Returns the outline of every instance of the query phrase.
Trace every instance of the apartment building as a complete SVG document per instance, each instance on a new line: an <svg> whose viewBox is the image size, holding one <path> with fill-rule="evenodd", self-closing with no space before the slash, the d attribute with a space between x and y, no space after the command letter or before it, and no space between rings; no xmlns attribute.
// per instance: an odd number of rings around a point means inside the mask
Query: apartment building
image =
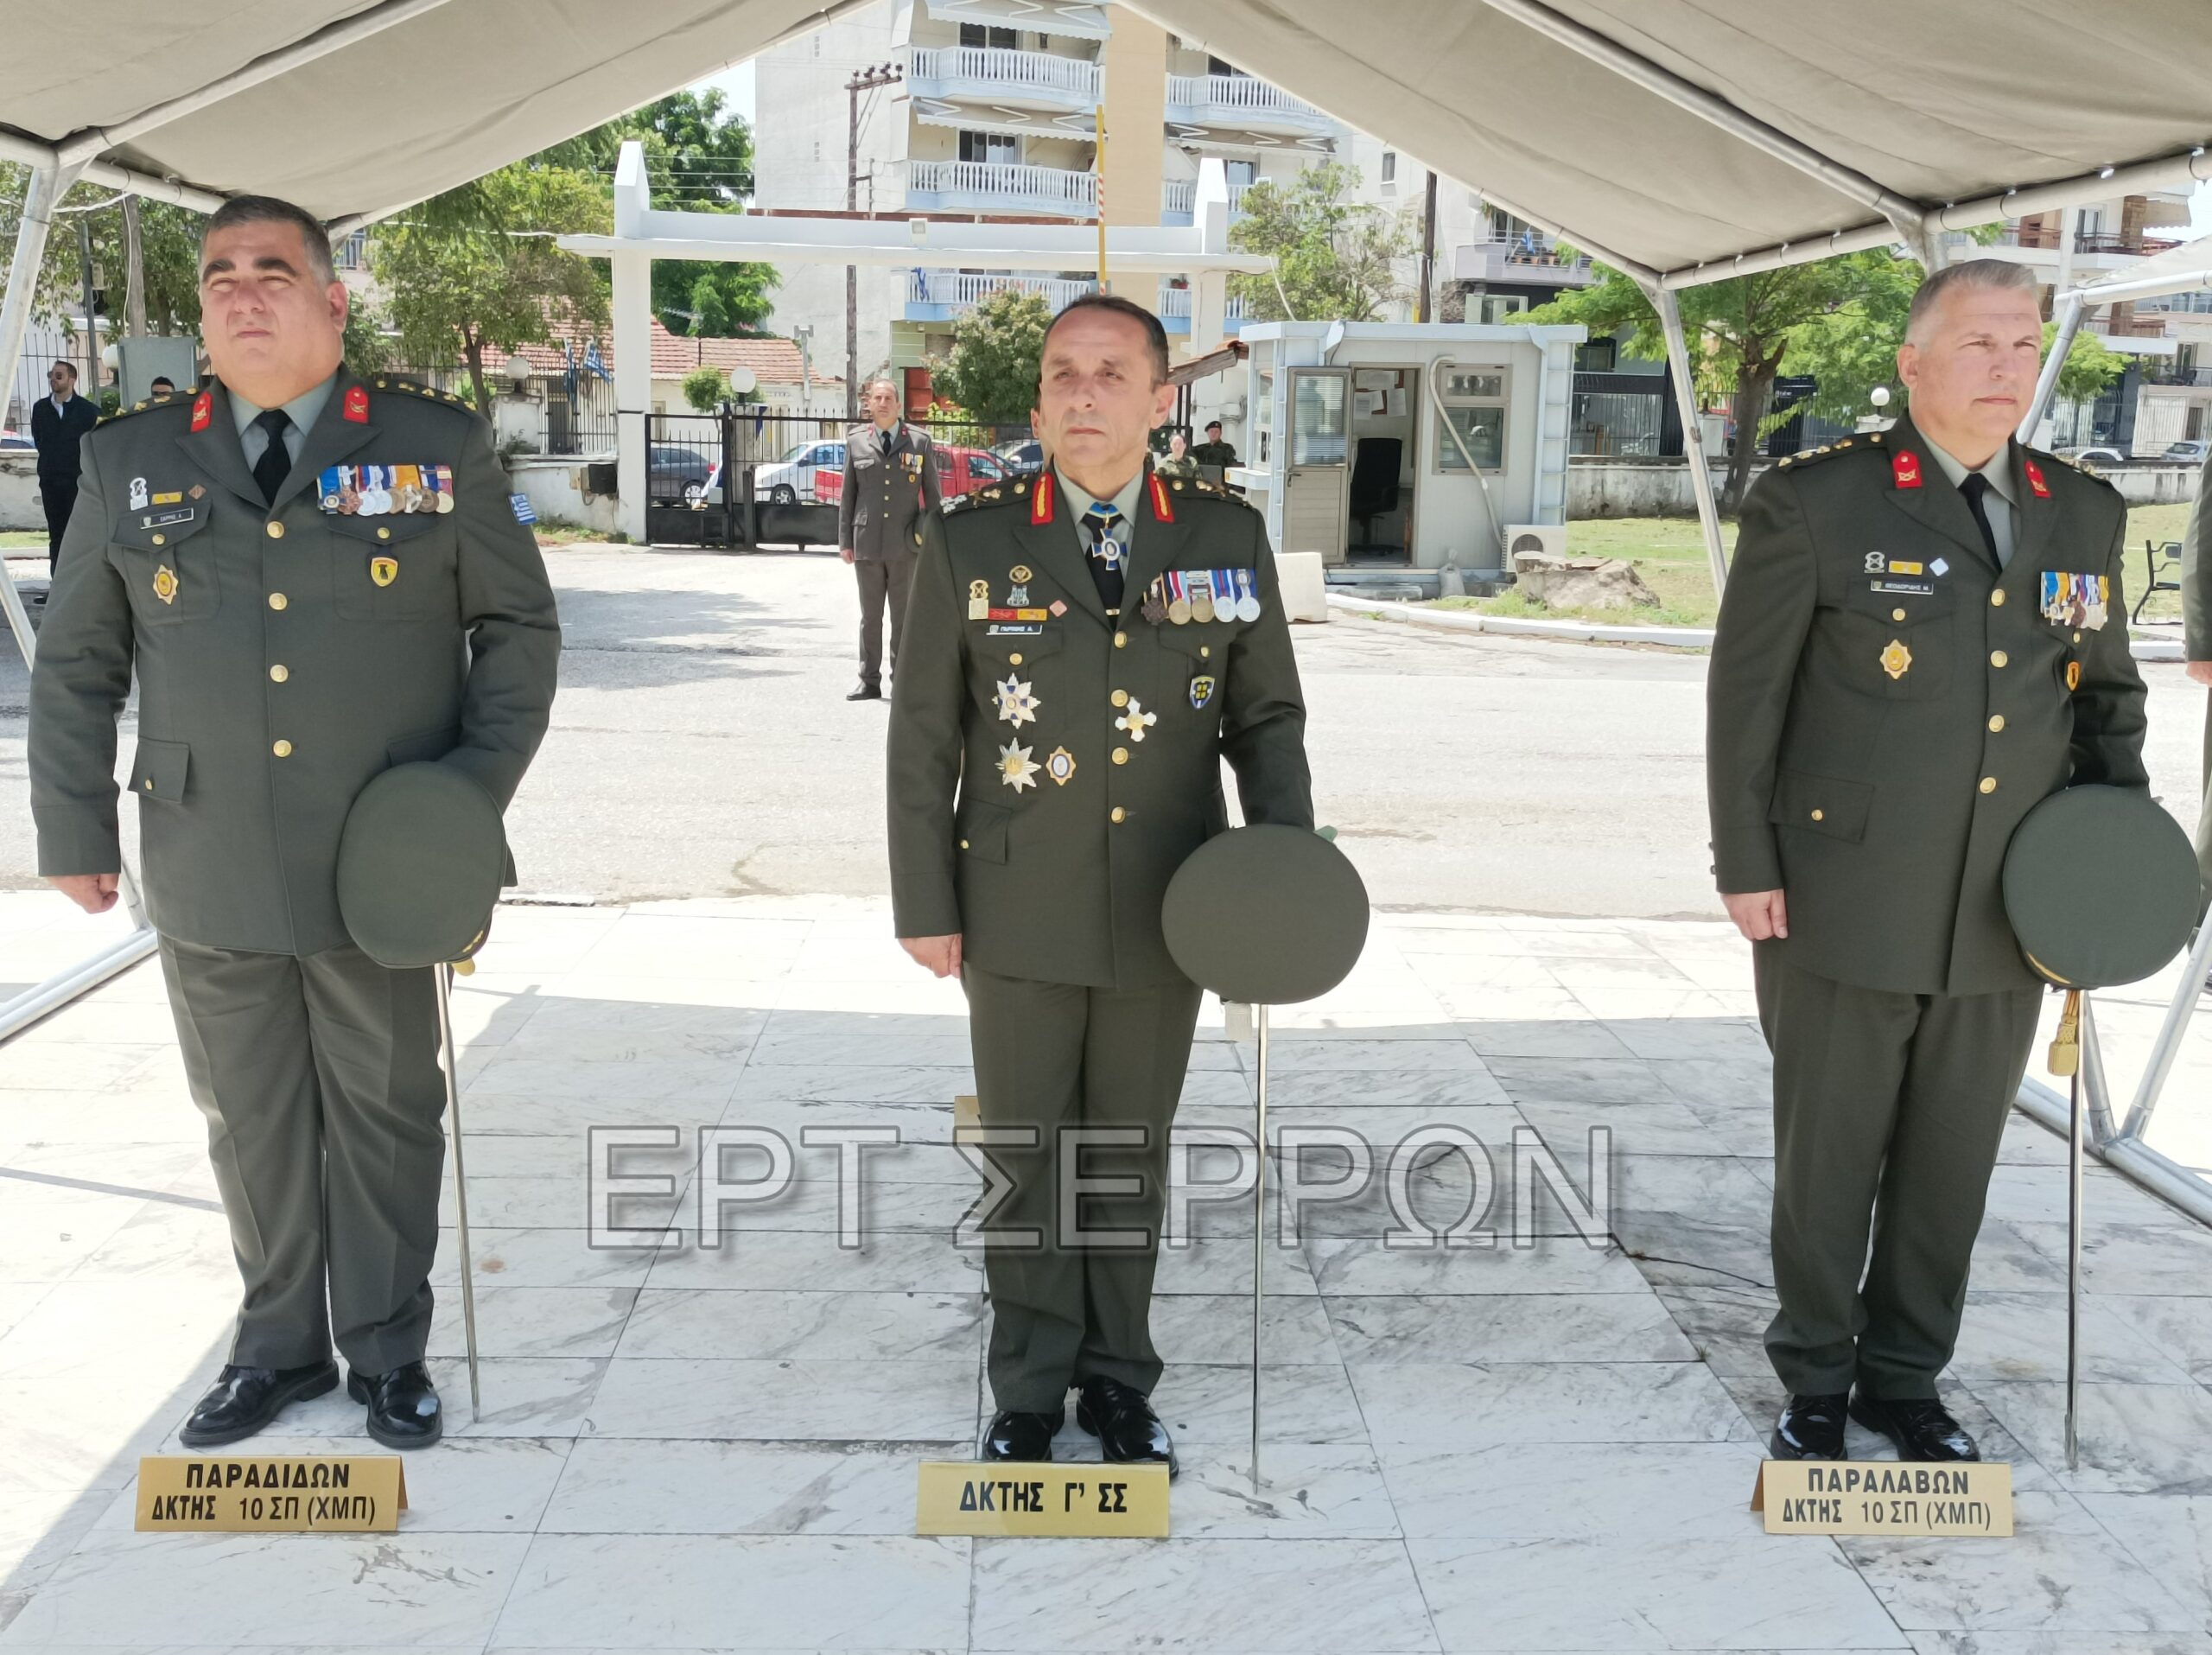
<svg viewBox="0 0 2212 1655"><path fill-rule="evenodd" d="M1306 102L1114 4L1028 0L886 0L762 54L756 79L756 207L783 212L843 209L855 101L845 84L870 65L897 64L902 84L860 95L852 200L860 211L1088 223L1100 216L1097 111L1106 109L1105 218L1109 224L1189 225L1200 162L1218 156L1228 171L1232 207L1255 181L1287 180L1319 160L1340 161L1358 171L1361 200L1419 209L1426 174L1419 166ZM910 268L859 270L857 366L862 375L888 366L918 391L927 358L950 350L953 323L989 292L1009 285L1039 290L1056 306L1096 284L1090 268L1045 274L952 269L918 261ZM785 270L771 327L781 334L810 324L818 357L842 367L845 270L819 265ZM1159 310L1172 338L1189 333L1189 295L1177 278L1146 278L1135 296ZM1414 260L1401 274L1410 289Z"/></svg>

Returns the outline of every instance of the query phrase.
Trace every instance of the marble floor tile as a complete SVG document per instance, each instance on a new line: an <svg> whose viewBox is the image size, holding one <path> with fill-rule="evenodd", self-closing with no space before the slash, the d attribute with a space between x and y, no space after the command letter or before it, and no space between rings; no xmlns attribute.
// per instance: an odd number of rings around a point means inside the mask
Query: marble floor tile
<svg viewBox="0 0 2212 1655"><path fill-rule="evenodd" d="M1646 1289L1633 1293L1515 1294L1463 1295L1330 1297L1325 1300L1343 1357L1355 1372L1371 1365L1462 1362L1554 1364L1685 1362L1696 1354L1659 1301Z"/></svg>
<svg viewBox="0 0 2212 1655"><path fill-rule="evenodd" d="M842 1249L834 1231L747 1230L728 1232L721 1244L711 1249L693 1244L662 1251L646 1281L652 1289L715 1288L809 1289L830 1291L969 1292L981 1288L982 1250L957 1247L944 1234L892 1232L867 1235L860 1251Z"/></svg>
<svg viewBox="0 0 2212 1655"><path fill-rule="evenodd" d="M724 1110L720 1125L779 1133L791 1146L799 1176L815 1180L836 1177L839 1152L836 1142L806 1143L807 1135L890 1130L897 1138L863 1149L865 1176L891 1181L958 1181L976 1177L973 1168L952 1151L957 1119L950 1097L922 1103L865 1103L845 1099L789 1100L761 1098L735 1100Z"/></svg>
<svg viewBox="0 0 2212 1655"><path fill-rule="evenodd" d="M1510 1107L1513 1101L1487 1070L1479 1066L1374 1070L1360 1072L1316 1067L1285 1070L1270 1060L1269 1114L1280 1107L1350 1114L1363 1108L1395 1107L1430 1112L1480 1106ZM1479 1065L1469 1049L1470 1066Z"/></svg>
<svg viewBox="0 0 2212 1655"><path fill-rule="evenodd" d="M2010 1630L1992 1633L1938 1630L1915 1630L1908 1633L1915 1655L2212 1655L2212 1633L2199 1635L2184 1633L2034 1633Z"/></svg>
<svg viewBox="0 0 2212 1655"><path fill-rule="evenodd" d="M1747 1432L1734 1401L1711 1372L1695 1362L1675 1363L1494 1364L1463 1363L1363 1365L1349 1373L1369 1432L1376 1445L1416 1444L1437 1449L1466 1450L1513 1442L1700 1443L1745 1439Z"/></svg>
<svg viewBox="0 0 2212 1655"><path fill-rule="evenodd" d="M1711 1534L1740 1528L1759 1467L1761 1448L1746 1442L1646 1444L1508 1442L1475 1448L1437 1448L1418 1442L1382 1444L1377 1450L1393 1505L1408 1537L1544 1539L1650 1537L1656 1525L1670 1533Z"/></svg>
<svg viewBox="0 0 2212 1655"><path fill-rule="evenodd" d="M1197 1454L1185 1461L1172 1488L1172 1534L1178 1539L1278 1538L1389 1539L1400 1532L1391 1498L1372 1450L1363 1444L1266 1443L1262 1449L1262 1478L1256 1487L1251 1477L1249 1448Z"/></svg>
<svg viewBox="0 0 2212 1655"><path fill-rule="evenodd" d="M608 1651L690 1646L722 1650L938 1650L966 1645L969 1622L970 1542L958 1538L833 1535L752 1536L541 1534L531 1543L490 1640L495 1651L580 1645Z"/></svg>
<svg viewBox="0 0 2212 1655"><path fill-rule="evenodd" d="M728 1101L741 1119L743 1107L758 1101L789 1102L919 1103L949 1105L957 1096L976 1092L972 1071L965 1061L934 1067L911 1066L894 1067L855 1064L847 1060L805 1066L749 1066L740 1074Z"/></svg>
<svg viewBox="0 0 2212 1655"><path fill-rule="evenodd" d="M2061 1484L2080 1492L2212 1494L2212 1393L2196 1384L2084 1383L2081 1388L2078 1470L2066 1470L2063 1447L2064 1385L2061 1383L2030 1384L1977 1381L1972 1391Z"/></svg>
<svg viewBox="0 0 2212 1655"><path fill-rule="evenodd" d="M1152 1302L1149 1325L1154 1344L1163 1357L1179 1365L1249 1364L1252 1343L1252 1300L1247 1294L1156 1293ZM1317 1296L1272 1294L1264 1302L1260 1345L1265 1360L1271 1364L1342 1363L1325 1308Z"/></svg>
<svg viewBox="0 0 2212 1655"><path fill-rule="evenodd" d="M1287 1039L1271 1041L1271 1073L1277 1075L1307 1074L1318 1072L1389 1072L1402 1074L1481 1071L1485 1066L1466 1041L1454 1034L1442 1039L1433 1027L1423 1038L1386 1039L1345 1037Z"/></svg>
<svg viewBox="0 0 2212 1655"><path fill-rule="evenodd" d="M1796 1647L1809 1633L1826 1650L1907 1648L1905 1637L1833 1544L1824 1539L1763 1535L1746 1515L1741 1531L1729 1535L1672 1536L1657 1546L1648 1534L1548 1539L1413 1539L1407 1547L1446 1652L1557 1650L1580 1646L1611 1651ZM1497 1582L1510 1578L1513 1589L1501 1593Z"/></svg>
<svg viewBox="0 0 2212 1655"><path fill-rule="evenodd" d="M1155 1294L1198 1294L1249 1296L1252 1287L1254 1249L1249 1238L1205 1237L1180 1248L1165 1247L1160 1251L1154 1278ZM1281 1245L1272 1232L1263 1251L1263 1284L1268 1295L1312 1295L1317 1292L1313 1273L1303 1252L1296 1247Z"/></svg>
<svg viewBox="0 0 2212 1655"><path fill-rule="evenodd" d="M2212 1297L2177 1295L2135 1295L2122 1293L2095 1295L2090 1302L2133 1328L2144 1340L2166 1355L2200 1384L2212 1382Z"/></svg>
<svg viewBox="0 0 2212 1655"><path fill-rule="evenodd" d="M1249 1369L1243 1365L1186 1365L1167 1351L1168 1364L1150 1397L1162 1421L1170 1428L1185 1465L1233 1451L1249 1454L1252 1418L1252 1384ZM1332 1364L1283 1365L1269 1360L1260 1371L1262 1457L1274 1444L1360 1444L1370 1438L1347 1370ZM1071 1418L1064 1435L1086 1457L1096 1457L1097 1448L1081 1436Z"/></svg>
<svg viewBox="0 0 2212 1655"><path fill-rule="evenodd" d="M1514 1100L1569 1099L1587 1103L1659 1103L1676 1100L1644 1061L1636 1059L1564 1058L1501 1056L1489 1061L1491 1072Z"/></svg>
<svg viewBox="0 0 2212 1655"><path fill-rule="evenodd" d="M1655 1289L1657 1296L1696 1350L1700 1359L1719 1377L1766 1378L1772 1372L1764 1348L1764 1334L1777 1308L1772 1292L1721 1283L1662 1285Z"/></svg>
<svg viewBox="0 0 2212 1655"><path fill-rule="evenodd" d="M2212 1498L2188 1495L2082 1493L2076 1497L2082 1507L2201 1623L2212 1622Z"/></svg>
<svg viewBox="0 0 2212 1655"><path fill-rule="evenodd" d="M613 1354L639 1293L635 1286L531 1287L502 1284L477 1286L474 1295L479 1358L604 1358ZM460 1359L466 1354L462 1295L456 1289L438 1296L428 1346L429 1357Z"/></svg>
<svg viewBox="0 0 2212 1655"><path fill-rule="evenodd" d="M608 1363L604 1359L486 1357L480 1362L483 1405L480 1415L472 1410L466 1361L433 1356L427 1364L442 1400L448 1441L466 1437L568 1439L576 1435ZM349 1400L344 1384L321 1398L289 1405L281 1416L281 1427L289 1434L346 1439L360 1445L368 1443L363 1405ZM164 1422L172 1433L188 1410L189 1398Z"/></svg>
<svg viewBox="0 0 2212 1655"><path fill-rule="evenodd" d="M603 1437L713 1438L731 1441L941 1442L970 1439L978 1424L979 1364L972 1358L887 1364L872 1359L813 1360L619 1359L609 1365L582 1425L582 1434Z"/></svg>
<svg viewBox="0 0 2212 1655"><path fill-rule="evenodd" d="M1958 1344L1948 1372L1977 1390L1988 1384L2063 1383L2067 1355L2067 1302L2064 1294L1993 1291L1969 1293ZM2184 1385L2193 1381L2183 1367L2131 1322L2124 1308L2131 1300L2084 1296L2080 1344L2081 1369L2084 1382Z"/></svg>
<svg viewBox="0 0 2212 1655"><path fill-rule="evenodd" d="M1715 1143L1709 1125L1683 1104L1673 1102L1631 1104L1583 1101L1567 1102L1524 1100L1516 1105L1519 1112L1562 1159L1580 1162L1590 1154L1590 1132L1599 1128L1610 1135L1611 1148L1616 1155L1647 1156L1675 1155L1705 1156L1727 1152Z"/></svg>
<svg viewBox="0 0 2212 1655"><path fill-rule="evenodd" d="M651 1289L640 1295L622 1336L619 1354L622 1359L877 1359L887 1363L975 1358L980 1352L983 1308L980 1294L714 1289Z"/></svg>
<svg viewBox="0 0 2212 1655"><path fill-rule="evenodd" d="M969 1439L943 1443L758 1442L687 1439L652 1440L586 1437L574 1444L537 1531L583 1534L912 1535L914 1527L918 1462L927 1458L964 1459L973 1451Z"/></svg>
<svg viewBox="0 0 2212 1655"><path fill-rule="evenodd" d="M543 1001L527 1023L505 1041L509 1058L592 1063L706 1060L726 1064L745 1060L772 1015L765 1009L747 1007L673 1005L645 1002L594 1002L551 997Z"/></svg>
<svg viewBox="0 0 2212 1655"><path fill-rule="evenodd" d="M1774 1193L1748 1165L1729 1155L1649 1155L1616 1153L1612 1163L1611 1211L1617 1219L1645 1213L1691 1214L1705 1224L1728 1225L1764 1232L1770 1223Z"/></svg>
<svg viewBox="0 0 2212 1655"><path fill-rule="evenodd" d="M594 1247L588 1229L513 1228L480 1225L472 1210L473 1275L477 1284L534 1288L638 1288L643 1286L658 1255L653 1248ZM440 1232L436 1257L429 1278L434 1289L457 1289L461 1274L457 1230L448 1226Z"/></svg>
<svg viewBox="0 0 2212 1655"><path fill-rule="evenodd" d="M1184 1650L1224 1655L1249 1652L1434 1651L1438 1646L1404 1547L1395 1540L1213 1539L1185 1548L1083 1539L978 1540L975 1547L971 1649L980 1652ZM1220 1589L1230 1578L1240 1583L1235 1594ZM1080 1579L1084 1589L1071 1593L1067 1582Z"/></svg>
<svg viewBox="0 0 2212 1655"><path fill-rule="evenodd" d="M739 1060L645 1056L626 1061L581 1062L567 1057L539 1059L507 1047L493 1057L467 1085L468 1098L501 1096L531 1098L594 1098L607 1096L657 1098L667 1105L728 1104L741 1069Z"/></svg>
<svg viewBox="0 0 2212 1655"><path fill-rule="evenodd" d="M1611 1244L1593 1248L1573 1238L1540 1237L1521 1248L1503 1236L1490 1247L1392 1248L1379 1238L1313 1238L1305 1244L1319 1291L1333 1298L1371 1295L1495 1295L1644 1294L1647 1287L1633 1265Z"/></svg>
<svg viewBox="0 0 2212 1655"><path fill-rule="evenodd" d="M1468 1042L1484 1060L1528 1058L1582 1060L1626 1060L1634 1055L1612 1030L1594 1020L1555 1018L1520 1021L1503 1020L1470 1022L1464 1024Z"/></svg>

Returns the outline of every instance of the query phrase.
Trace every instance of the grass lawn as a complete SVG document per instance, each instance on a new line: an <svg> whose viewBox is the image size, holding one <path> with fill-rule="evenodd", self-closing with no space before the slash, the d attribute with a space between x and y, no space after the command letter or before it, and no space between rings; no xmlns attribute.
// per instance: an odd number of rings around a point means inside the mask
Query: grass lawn
<svg viewBox="0 0 2212 1655"><path fill-rule="evenodd" d="M48 536L41 532L0 532L0 550L38 549L43 551L48 544Z"/></svg>
<svg viewBox="0 0 2212 1655"><path fill-rule="evenodd" d="M1718 609L1700 530L1694 519L1633 518L1574 520L1568 525L1567 546L1571 557L1622 558L1633 563L1639 576L1661 600L1661 608L1618 610L1545 608L1517 595L1436 600L1433 606L1510 618L1589 620L1619 625L1711 627ZM2141 549L2146 538L2158 544L2181 539L2190 508L2183 502L2131 508L2126 531L2126 586L2131 608L2145 576ZM2144 610L2144 620L2179 620L2181 610L2177 593L2160 593ZM1737 525L1732 521L1722 524L1724 544L1732 557Z"/></svg>

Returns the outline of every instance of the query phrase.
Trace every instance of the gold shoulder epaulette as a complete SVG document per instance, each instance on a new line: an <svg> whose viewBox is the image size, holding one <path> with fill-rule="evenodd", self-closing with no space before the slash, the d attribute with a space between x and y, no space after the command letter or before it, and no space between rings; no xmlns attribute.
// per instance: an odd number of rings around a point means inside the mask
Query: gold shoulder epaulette
<svg viewBox="0 0 2212 1655"><path fill-rule="evenodd" d="M167 398L142 400L123 406L114 412L102 415L96 423L97 429L139 414L168 408L188 409L201 388L197 382Z"/></svg>
<svg viewBox="0 0 2212 1655"><path fill-rule="evenodd" d="M461 398L452 391L442 391L402 376L381 373L367 377L361 382L373 391L397 392L418 398L428 403L449 404L471 412Z"/></svg>
<svg viewBox="0 0 2212 1655"><path fill-rule="evenodd" d="M1026 501L1029 490L1028 479L1020 478L1004 481L984 484L946 500L942 509L948 515L992 506L1002 506L1019 500Z"/></svg>
<svg viewBox="0 0 2212 1655"><path fill-rule="evenodd" d="M1259 509L1245 495L1202 477L1178 481L1177 487L1186 487L1192 492L1201 495L1231 502L1252 510Z"/></svg>
<svg viewBox="0 0 2212 1655"><path fill-rule="evenodd" d="M2044 461L2064 467L2118 493L2117 486L2092 463L2082 458L2071 458L2044 450L2031 449L2027 450L2030 457L2038 461Z"/></svg>
<svg viewBox="0 0 2212 1655"><path fill-rule="evenodd" d="M1777 468L1796 468L1863 447L1878 447L1882 441L1883 433L1877 432L1840 438L1833 442L1800 450L1777 461Z"/></svg>

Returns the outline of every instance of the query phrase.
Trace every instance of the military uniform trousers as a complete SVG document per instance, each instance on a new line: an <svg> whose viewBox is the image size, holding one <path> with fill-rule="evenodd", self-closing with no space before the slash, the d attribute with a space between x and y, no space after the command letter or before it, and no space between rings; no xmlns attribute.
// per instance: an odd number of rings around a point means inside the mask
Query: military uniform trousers
<svg viewBox="0 0 2212 1655"><path fill-rule="evenodd" d="M1179 979L1147 989L1109 990L1002 977L968 961L963 965L981 1123L988 1129L1036 1129L1035 1149L989 1145L985 1152L1015 1187L984 1223L986 1278L993 1314L986 1369L998 1408L1048 1413L1062 1408L1069 1388L1094 1375L1114 1378L1149 1394L1162 1371L1149 1331L1149 1310L1165 1200L1170 1130L1186 1071L1202 995L1197 985ZM1142 1129L1141 1143L1084 1145L1074 1168L1063 1167L1056 1150L1062 1128ZM1061 1212L1060 1186L1077 1174L1088 1180L1143 1179L1141 1194L1084 1196L1073 1214ZM1078 1225L1082 1232L1143 1231L1145 1244L1061 1244ZM1043 1244L1031 1247L1009 1231L1036 1230Z"/></svg>
<svg viewBox="0 0 2212 1655"><path fill-rule="evenodd" d="M207 1123L211 1159L245 1288L230 1362L283 1369L327 1360L333 1342L353 1368L375 1374L423 1358L434 1304L428 1278L437 1244L444 1093L432 971L384 969L350 944L302 957L213 948L163 937L159 948L191 1092Z"/></svg>
<svg viewBox="0 0 2212 1655"><path fill-rule="evenodd" d="M2196 840L2202 885L2206 901L2212 904L2212 690L2208 690L2206 715L2202 739L2202 763L2200 780L2203 791Z"/></svg>
<svg viewBox="0 0 2212 1655"><path fill-rule="evenodd" d="M857 581L861 614L859 656L860 677L865 685L880 688L884 659L884 613L887 603L890 619L889 657L891 671L895 677L909 595L918 559L918 552L893 552L880 557L857 557L853 564Z"/></svg>
<svg viewBox="0 0 2212 1655"><path fill-rule="evenodd" d="M1974 1244L2005 1122L2027 1066L2044 990L2031 987L1967 996L1918 995L1863 989L1810 973L1757 944L1753 958L1761 1022L1774 1057L1776 1166L1770 1248L1780 1308L1766 1334L1766 1348L1777 1375L1793 1393L1834 1394L1858 1386L1880 1399L1930 1398L1955 1346Z"/></svg>

